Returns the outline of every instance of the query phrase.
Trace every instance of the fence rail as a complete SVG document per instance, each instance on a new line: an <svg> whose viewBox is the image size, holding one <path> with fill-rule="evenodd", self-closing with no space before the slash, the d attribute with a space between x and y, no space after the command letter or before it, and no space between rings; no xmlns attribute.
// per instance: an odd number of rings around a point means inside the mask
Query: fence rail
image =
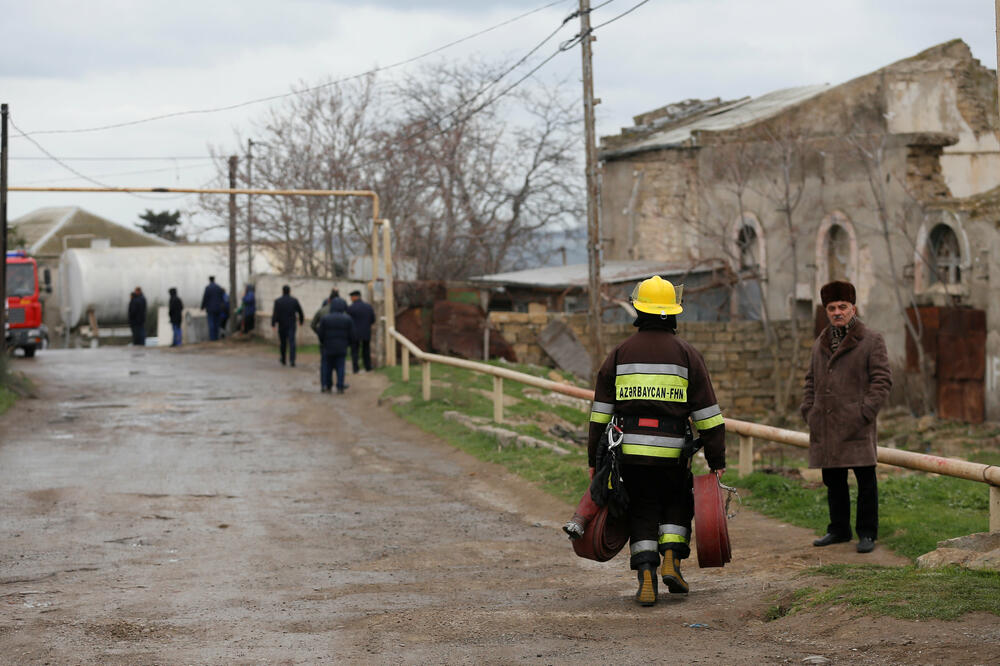
<svg viewBox="0 0 1000 666"><path fill-rule="evenodd" d="M503 420L503 380L507 379L539 388L590 401L595 397L593 391L478 362L425 352L391 326L387 332L402 345L402 381L409 381L411 356L420 362L422 371L422 399L431 400L431 364L436 363L458 367L493 376L494 389L493 393L494 421L501 424ZM989 531L1000 531L1000 467L879 446L877 450L878 462L899 467L949 476L987 484L989 488ZM742 477L753 471L753 443L755 438L805 448L809 448L809 437L806 433L729 418L725 418L726 430L739 436L738 472Z"/></svg>

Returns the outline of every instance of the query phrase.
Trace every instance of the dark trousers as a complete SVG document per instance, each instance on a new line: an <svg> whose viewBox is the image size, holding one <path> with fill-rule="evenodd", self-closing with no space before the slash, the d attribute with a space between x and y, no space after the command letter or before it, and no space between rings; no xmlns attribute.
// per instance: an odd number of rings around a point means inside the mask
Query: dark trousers
<svg viewBox="0 0 1000 666"><path fill-rule="evenodd" d="M350 344L353 373L359 373L359 350L364 369L371 372L372 367L370 347L372 341L368 340L359 340Z"/></svg>
<svg viewBox="0 0 1000 666"><path fill-rule="evenodd" d="M144 325L131 325L132 337L132 344L138 346L144 346L146 337Z"/></svg>
<svg viewBox="0 0 1000 666"><path fill-rule="evenodd" d="M343 390L344 386L345 364L346 358L346 354L334 354L323 352L321 362L321 387L328 389L333 387L332 380L333 372L336 371L337 379L336 385L339 390Z"/></svg>
<svg viewBox="0 0 1000 666"><path fill-rule="evenodd" d="M171 324L173 333L172 344L171 346L180 346L182 343L182 329L180 324Z"/></svg>
<svg viewBox="0 0 1000 666"><path fill-rule="evenodd" d="M286 328L279 325L278 330L280 349L280 359L283 364L286 359L286 348L287 350L289 363L294 366L296 355L296 343L295 339L296 329L294 325Z"/></svg>
<svg viewBox="0 0 1000 666"><path fill-rule="evenodd" d="M214 341L219 339L221 312L217 311L208 311L206 315L207 317L209 340Z"/></svg>
<svg viewBox="0 0 1000 666"><path fill-rule="evenodd" d="M848 468L822 468L823 481L828 490L828 500L830 523L827 529L828 533L840 537L851 538L850 522L851 514L850 497L847 479ZM877 539L878 525L878 499L875 466L852 467L858 486L857 510L855 530L859 538L866 537Z"/></svg>
<svg viewBox="0 0 1000 666"><path fill-rule="evenodd" d="M671 550L680 560L690 556L690 535L691 523L694 513L693 490L693 479L686 463L666 466L624 464L621 468L624 485L629 497L628 516L631 550L630 566L634 569L643 564L659 565L659 554ZM653 551L647 547L651 542L658 545ZM687 532L682 535L675 532Z"/></svg>

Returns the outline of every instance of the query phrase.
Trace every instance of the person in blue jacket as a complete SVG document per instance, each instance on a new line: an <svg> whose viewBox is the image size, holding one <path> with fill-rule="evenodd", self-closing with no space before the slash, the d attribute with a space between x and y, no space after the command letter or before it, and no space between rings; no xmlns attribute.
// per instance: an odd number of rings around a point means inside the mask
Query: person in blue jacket
<svg viewBox="0 0 1000 666"><path fill-rule="evenodd" d="M209 276L209 282L204 291L200 310L201 309L206 312L208 324L209 339L214 341L219 339L220 326L222 313L225 306L225 292L220 286L216 284L214 276Z"/></svg>
<svg viewBox="0 0 1000 666"><path fill-rule="evenodd" d="M255 322L256 300L253 285L248 284L245 288L245 292L242 301L242 317L240 321L241 332L246 333L254 329Z"/></svg>
<svg viewBox="0 0 1000 666"><path fill-rule="evenodd" d="M352 367L355 374L359 373L359 349L365 371L371 371L372 367L371 352L370 348L371 344L372 327L376 320L374 310L371 305L362 300L360 290L350 292L351 303L347 308L347 313L353 321L358 339L351 346Z"/></svg>
<svg viewBox="0 0 1000 666"><path fill-rule="evenodd" d="M319 323L318 334L322 349L321 374L321 392L332 392L332 370L336 370L337 380L336 385L338 394L342 394L348 386L344 382L346 352L356 339L355 328L352 319L345 313L346 304L341 298L331 298L329 313L323 316Z"/></svg>

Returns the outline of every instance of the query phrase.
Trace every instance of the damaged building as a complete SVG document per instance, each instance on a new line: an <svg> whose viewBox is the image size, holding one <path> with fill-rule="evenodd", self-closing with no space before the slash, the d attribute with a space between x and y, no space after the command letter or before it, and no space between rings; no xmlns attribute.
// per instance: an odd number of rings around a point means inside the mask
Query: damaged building
<svg viewBox="0 0 1000 666"><path fill-rule="evenodd" d="M848 279L857 285L859 314L884 335L897 378L894 399L935 411L939 416L974 421L1000 419L1000 208L997 204L1000 167L995 72L979 64L963 41L955 39L837 86L825 84L776 91L756 98L690 100L638 115L634 125L602 140L601 224L604 261L661 261L676 266L711 266L726 290L725 317L770 323L791 321L800 338L811 338L823 321L819 308L819 287L831 279Z"/></svg>

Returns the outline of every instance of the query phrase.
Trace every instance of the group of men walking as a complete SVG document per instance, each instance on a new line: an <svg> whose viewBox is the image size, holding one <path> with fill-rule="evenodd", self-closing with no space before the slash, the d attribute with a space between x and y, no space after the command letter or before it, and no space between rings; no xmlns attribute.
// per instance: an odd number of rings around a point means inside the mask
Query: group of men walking
<svg viewBox="0 0 1000 666"><path fill-rule="evenodd" d="M720 478L726 469L725 422L702 354L676 334L676 317L683 312L680 286L656 276L638 283L630 299L637 313L634 325L638 330L609 354L598 373L590 418L588 457L591 478L600 488L623 485L627 501L624 520L629 534L630 568L636 571L639 585L635 598L643 607L656 604L660 579L671 593L686 594L690 587L681 574L681 562L689 556L694 505L691 460L700 443L709 469ZM878 504L876 475L876 417L888 395L892 380L883 336L865 326L857 316L855 287L848 282L836 281L821 287L821 299L829 324L814 342L800 410L810 429L809 467L820 468L828 493L829 522L826 535L812 542L819 548L851 539L851 510L847 481L847 470L852 469L859 486L855 530L858 537L857 553L872 552L878 532ZM576 514L563 528L572 540L584 536L587 520ZM616 466L598 465L599 460L606 461L611 447Z"/></svg>
<svg viewBox="0 0 1000 666"><path fill-rule="evenodd" d="M360 291L356 290L349 294L351 301L350 306L341 298L337 289L333 289L312 318L311 327L318 337L321 351L320 383L322 392L332 392L334 387L333 376L336 372L336 393L343 393L349 387L345 382L346 355L349 350L352 358L353 373L372 370L371 347L372 327L376 320L373 307L362 300ZM279 340L280 364L295 367L296 353L296 329L304 323L304 314L300 303L291 293L290 285L283 285L282 296L275 300L272 312L271 326L277 330Z"/></svg>

